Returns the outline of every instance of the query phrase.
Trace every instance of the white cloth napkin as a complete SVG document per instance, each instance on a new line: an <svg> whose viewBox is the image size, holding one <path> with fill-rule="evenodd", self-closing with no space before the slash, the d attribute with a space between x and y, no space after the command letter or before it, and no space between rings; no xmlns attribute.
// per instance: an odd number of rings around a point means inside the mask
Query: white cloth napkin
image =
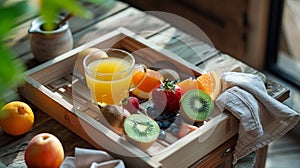
<svg viewBox="0 0 300 168"><path fill-rule="evenodd" d="M233 163L235 164L239 159L268 144L272 141L284 135L298 123L300 115L296 112L288 107L267 94L266 88L262 80L256 75L237 72L228 72L223 74L221 78L224 92L220 94L220 96L214 101L219 112L223 111L225 109L231 112L240 121L239 132L239 136L235 150Z"/></svg>
<svg viewBox="0 0 300 168"><path fill-rule="evenodd" d="M75 155L74 157L66 156L63 162L60 166L60 168L125 168L124 162L121 160L117 159L113 160L113 159L108 153L104 151L91 149L75 148Z"/></svg>

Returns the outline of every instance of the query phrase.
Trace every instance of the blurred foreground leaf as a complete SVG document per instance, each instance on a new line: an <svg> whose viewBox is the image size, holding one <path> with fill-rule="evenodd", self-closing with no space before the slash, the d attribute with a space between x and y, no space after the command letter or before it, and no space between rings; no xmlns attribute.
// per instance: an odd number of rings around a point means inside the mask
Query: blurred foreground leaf
<svg viewBox="0 0 300 168"><path fill-rule="evenodd" d="M25 69L25 67L21 61L17 60L13 60L13 59L12 55L14 55L14 53L3 45L1 43L0 45L0 52L1 54L0 59L1 57L0 66L0 96L2 96L10 89L14 88L20 84L23 80L23 73Z"/></svg>
<svg viewBox="0 0 300 168"><path fill-rule="evenodd" d="M19 85L23 79L23 74L25 67L21 61L17 60L13 60L15 54L13 53L11 49L7 47L4 43L5 38L10 32L16 22L17 18L28 11L29 11L29 6L26 1L7 1L5 0L0 2L0 17L1 15L0 24L0 61L0 108L3 104L3 101L1 99L9 90Z"/></svg>
<svg viewBox="0 0 300 168"><path fill-rule="evenodd" d="M44 0L42 1L41 2L40 11L40 15L42 16L46 23L45 26L46 30L52 30L56 27L55 23L52 22L58 19L59 19L59 13L63 11L66 12L71 13L72 15L81 17L86 18L90 18L92 17L92 13L84 8L82 4L77 0Z"/></svg>
<svg viewBox="0 0 300 168"><path fill-rule="evenodd" d="M29 10L29 5L25 2L27 1L22 1L15 3L10 4L6 5L4 2L6 1L2 1L2 3L0 3L0 17L1 15L0 24L0 37L1 43L4 36L11 30L15 23L18 17L20 16Z"/></svg>
<svg viewBox="0 0 300 168"><path fill-rule="evenodd" d="M25 67L23 63L19 60L14 60L16 54L9 48L8 48L4 42L4 39L9 35L10 31L15 25L18 18L29 11L33 11L40 14L48 24L48 30L53 29L55 25L49 24L58 19L61 12L65 12L70 13L75 16L86 18L92 18L92 13L84 8L80 0L0 0L0 59L0 109L3 104L2 98L8 90L20 85L23 80L23 72L25 71ZM103 0L85 0L92 2L97 2L101 3Z"/></svg>

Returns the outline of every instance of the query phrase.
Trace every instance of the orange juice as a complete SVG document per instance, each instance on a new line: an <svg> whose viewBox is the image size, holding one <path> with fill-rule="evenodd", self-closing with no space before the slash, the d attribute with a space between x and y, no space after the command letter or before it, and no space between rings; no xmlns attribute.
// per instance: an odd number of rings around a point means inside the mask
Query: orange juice
<svg viewBox="0 0 300 168"><path fill-rule="evenodd" d="M96 73L90 73L86 72L86 79L88 87L94 100L100 103L111 104L120 104L123 99L129 97L129 90L132 77L132 66L127 60L119 58L113 57L109 57L104 59L94 61L89 64L87 68Z"/></svg>

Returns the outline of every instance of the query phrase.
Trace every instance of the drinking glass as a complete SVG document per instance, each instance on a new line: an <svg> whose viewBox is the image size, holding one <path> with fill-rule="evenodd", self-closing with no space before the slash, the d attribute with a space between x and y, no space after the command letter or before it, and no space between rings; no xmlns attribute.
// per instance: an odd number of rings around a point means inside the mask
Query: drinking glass
<svg viewBox="0 0 300 168"><path fill-rule="evenodd" d="M83 63L87 85L90 91L93 101L101 105L104 104L108 104L121 105L122 101L129 96L129 91L135 87L132 83L133 74L139 71L146 72L146 67L142 64L136 64L135 59L131 54L126 51L120 49L111 48L107 49L103 49L99 51L92 52L84 58ZM107 54L108 55L103 55L103 51ZM101 52L102 54L97 53Z"/></svg>

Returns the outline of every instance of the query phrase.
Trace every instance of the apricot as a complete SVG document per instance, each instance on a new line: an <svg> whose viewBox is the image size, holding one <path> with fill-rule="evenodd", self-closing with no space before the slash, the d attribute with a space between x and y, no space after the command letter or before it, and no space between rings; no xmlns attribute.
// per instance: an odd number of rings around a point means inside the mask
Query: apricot
<svg viewBox="0 0 300 168"><path fill-rule="evenodd" d="M62 145L59 139L55 136L51 134L47 133L40 133L32 138L27 147L25 151L25 155L24 157L26 165L30 168L33 167L48 167L57 168L60 166L64 159L64 150Z"/></svg>

